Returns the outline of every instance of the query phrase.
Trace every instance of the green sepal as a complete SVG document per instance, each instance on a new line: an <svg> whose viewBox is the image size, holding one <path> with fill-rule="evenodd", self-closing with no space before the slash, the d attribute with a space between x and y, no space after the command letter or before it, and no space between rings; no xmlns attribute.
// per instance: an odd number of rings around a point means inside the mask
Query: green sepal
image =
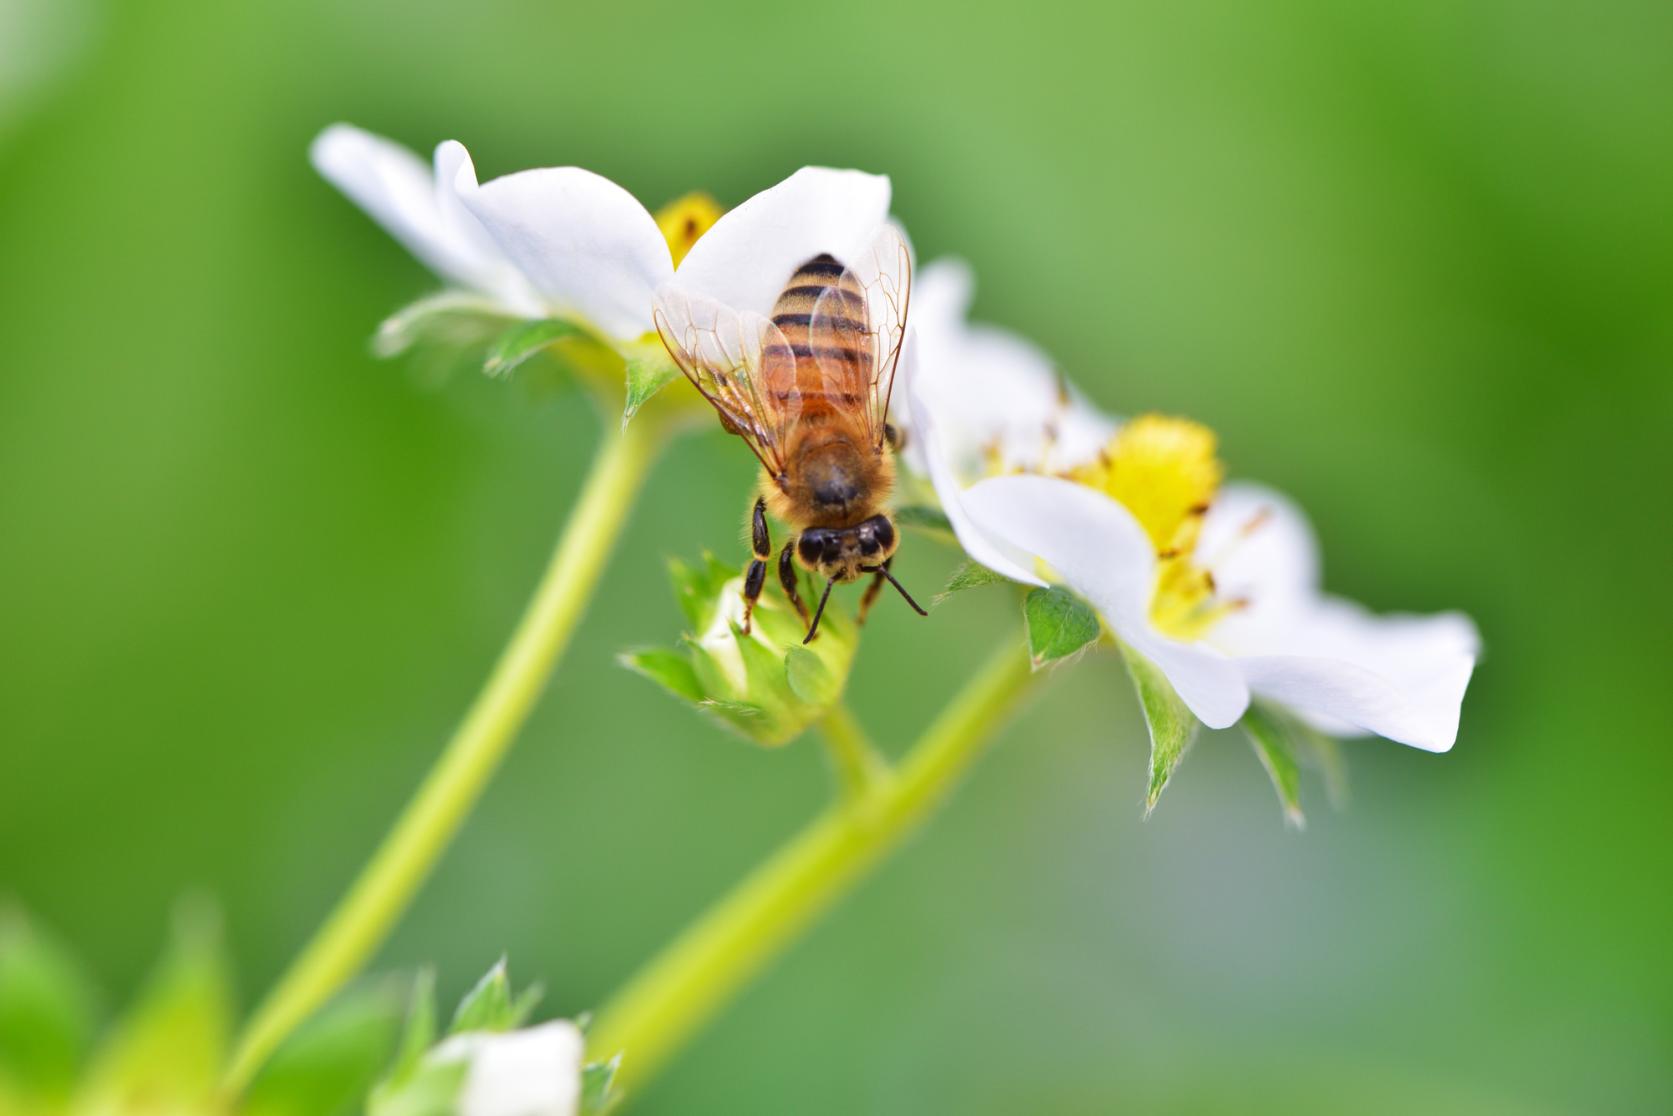
<svg viewBox="0 0 1673 1116"><path fill-rule="evenodd" d="M682 374L667 353L659 350L627 359L625 371L626 395L622 421L624 429L644 405Z"/></svg>
<svg viewBox="0 0 1673 1116"><path fill-rule="evenodd" d="M695 703L704 699L705 691L691 662L676 651L660 648L650 648L620 653L618 663L657 683L674 696Z"/></svg>
<svg viewBox="0 0 1673 1116"><path fill-rule="evenodd" d="M556 342L570 337L588 337L585 331L574 323L560 319L544 319L517 323L500 334L490 347L483 364L483 372L494 377L506 377L524 363Z"/></svg>
<svg viewBox="0 0 1673 1116"><path fill-rule="evenodd" d="M1199 722L1180 698L1160 669L1124 643L1119 643L1128 672L1133 681L1141 709L1145 716L1151 742L1149 777L1145 802L1145 813L1148 817L1195 736Z"/></svg>
<svg viewBox="0 0 1673 1116"><path fill-rule="evenodd" d="M0 906L0 1111L52 1110L61 1106L71 1093L92 1041L95 1025L95 995L82 970L64 949L28 921L20 910Z"/></svg>
<svg viewBox="0 0 1673 1116"><path fill-rule="evenodd" d="M836 677L816 654L804 647L792 646L785 654L784 673L790 689L797 699L808 705L825 706L835 701L842 691L842 680Z"/></svg>
<svg viewBox="0 0 1673 1116"><path fill-rule="evenodd" d="M942 534L952 537L955 533L948 517L940 509L926 505L908 505L896 509L893 513L893 518L898 525Z"/></svg>
<svg viewBox="0 0 1673 1116"><path fill-rule="evenodd" d="M225 1063L234 1015L228 965L223 954L217 919L205 908L189 908L177 916L172 942L138 1000L104 1043L87 1075L87 1109L98 1111L122 1111L142 1104L147 1110L189 1112L208 1108L214 1099Z"/></svg>
<svg viewBox="0 0 1673 1116"><path fill-rule="evenodd" d="M769 586L754 606L751 631L745 634L740 626L742 577L738 569L706 554L697 563L669 562L670 578L690 632L680 638L677 650L639 649L620 656L622 665L651 679L673 696L689 702L718 723L761 746L776 747L792 741L839 700L851 667L859 632L852 618L834 607L825 612L817 639L805 646L806 625L776 585Z"/></svg>
<svg viewBox="0 0 1673 1116"><path fill-rule="evenodd" d="M240 1116L315 1116L356 1110L371 1088L390 1053L400 1025L400 999L387 984L350 993L326 1009L281 1046L251 1086L240 1109Z"/></svg>
<svg viewBox="0 0 1673 1116"><path fill-rule="evenodd" d="M611 1094L614 1081L622 1060L622 1053L618 1053L606 1061L588 1063L582 1069L582 1086L579 1111L583 1116L598 1116L610 1109L615 1099Z"/></svg>
<svg viewBox="0 0 1673 1116"><path fill-rule="evenodd" d="M1250 704L1240 723L1268 774L1283 809L1286 824L1297 829L1303 828L1306 822L1299 803L1299 770L1291 727L1286 719L1260 702Z"/></svg>
<svg viewBox="0 0 1673 1116"><path fill-rule="evenodd" d="M932 603L937 606L954 594L968 590L994 584L1007 583L1009 579L973 560L966 560L952 574L943 589L934 599Z"/></svg>
<svg viewBox="0 0 1673 1116"><path fill-rule="evenodd" d="M537 985L532 986L516 997L512 997L506 959L502 957L461 1000L448 1030L449 1035L474 1031L505 1032L519 1027L538 1003L544 991Z"/></svg>
<svg viewBox="0 0 1673 1116"><path fill-rule="evenodd" d="M371 344L374 354L381 358L391 358L419 348L439 348L458 351L481 348L516 320L496 304L480 296L460 291L444 291L417 300L384 320L374 334Z"/></svg>
<svg viewBox="0 0 1673 1116"><path fill-rule="evenodd" d="M1032 589L1025 597L1024 609L1032 667L1037 670L1051 663L1074 655L1097 640L1101 634L1101 623L1095 611L1069 589L1054 587Z"/></svg>

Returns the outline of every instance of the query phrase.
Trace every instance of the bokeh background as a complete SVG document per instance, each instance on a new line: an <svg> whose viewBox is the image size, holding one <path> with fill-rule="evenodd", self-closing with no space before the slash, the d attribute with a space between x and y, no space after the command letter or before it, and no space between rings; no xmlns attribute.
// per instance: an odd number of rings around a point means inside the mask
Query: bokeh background
<svg viewBox="0 0 1673 1116"><path fill-rule="evenodd" d="M1218 427L1232 469L1295 493L1320 524L1329 587L1385 609L1468 609L1488 642L1453 754L1439 758L1376 740L1350 746L1353 803L1338 814L1308 782L1309 829L1292 834L1241 736L1201 738L1152 820L1141 821L1144 733L1124 676L1108 656L1063 668L936 823L774 967L642 1097L642 1112L1645 1112L1673 1107L1673 834L1668 665L1673 333L1673 8L1661 1L1034 5L988 13L965 5L744 5L3 0L0 23L0 888L83 953L111 1004L128 998L157 950L178 897L207 892L223 908L246 1004L268 985L377 840L467 703L532 587L597 434L586 403L460 376L438 387L366 350L379 318L434 285L418 264L309 171L304 149L319 127L344 118L416 146L462 138L485 174L571 162L611 175L654 205L696 186L732 204L805 162L885 170L922 257L960 253L979 271L978 315L1037 337L1106 408L1186 412ZM615 651L677 633L664 558L738 548L751 459L717 430L671 447L552 689L496 784L375 968L392 973L435 961L454 995L503 950L564 1014L589 1007L824 802L828 781L814 740L768 754L724 735L613 663ZM995 641L1015 638L1014 602L994 590L954 599L928 622L880 608L851 683L855 707L892 748L905 742ZM898 563L907 584L930 593L956 556L918 539Z"/></svg>

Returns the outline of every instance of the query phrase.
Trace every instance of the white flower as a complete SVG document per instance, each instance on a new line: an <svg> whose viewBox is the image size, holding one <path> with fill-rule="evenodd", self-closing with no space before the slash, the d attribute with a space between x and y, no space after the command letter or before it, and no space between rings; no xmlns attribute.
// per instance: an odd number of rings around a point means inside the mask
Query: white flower
<svg viewBox="0 0 1673 1116"><path fill-rule="evenodd" d="M1480 649L1475 627L1464 615L1378 616L1321 592L1316 544L1303 515L1282 496L1247 484L1222 488L1213 433L1188 421L1145 415L1118 427L1089 453L1076 445L1075 460L990 457L987 479L976 479L965 447L995 436L996 419L955 400L959 370L1012 361L1011 370L982 381L990 392L1002 385L1008 414L1037 413L1041 400L1039 365L971 328L948 330L921 322L911 389L915 433L925 444L926 467L962 545L977 561L1014 580L1036 585L1061 581L1093 605L1116 636L1161 669L1185 703L1204 724L1221 729L1239 720L1254 694L1284 705L1317 727L1336 734L1369 733L1440 753L1455 743L1461 701ZM1078 429L1096 428L1070 396L1064 407Z"/></svg>
<svg viewBox="0 0 1673 1116"><path fill-rule="evenodd" d="M310 148L310 159L318 172L352 199L427 266L454 287L479 296L498 309L515 317L539 317L544 309L532 286L461 200L457 183L467 180L475 188L475 171L465 147L451 139L437 146L432 166L426 166L416 155L393 142L342 123L324 129Z"/></svg>
<svg viewBox="0 0 1673 1116"><path fill-rule="evenodd" d="M484 296L516 317L560 317L584 323L602 338L620 345L638 343L654 332L653 307L658 290L678 279L682 288L739 309L769 306L793 268L822 250L840 254L864 248L887 217L890 185L885 177L808 166L725 214L704 194L687 195L654 214L622 187L578 166L524 170L479 184L464 146L450 140L437 148L433 174L400 146L345 125L334 125L317 138L311 153L316 167L448 282Z"/></svg>
<svg viewBox="0 0 1673 1116"><path fill-rule="evenodd" d="M572 1022L558 1020L521 1030L500 1033L468 1032L449 1037L426 1057L434 1063L469 1062L455 1106L459 1116L572 1116L579 1108L584 1041L580 1031Z"/></svg>

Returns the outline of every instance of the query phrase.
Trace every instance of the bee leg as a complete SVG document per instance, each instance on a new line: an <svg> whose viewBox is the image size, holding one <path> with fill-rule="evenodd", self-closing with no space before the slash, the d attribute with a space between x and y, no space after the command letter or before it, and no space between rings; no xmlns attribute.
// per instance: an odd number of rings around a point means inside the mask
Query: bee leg
<svg viewBox="0 0 1673 1116"><path fill-rule="evenodd" d="M865 591L860 601L857 625L863 625L885 582L884 566L879 566L876 570L872 581Z"/></svg>
<svg viewBox="0 0 1673 1116"><path fill-rule="evenodd" d="M751 630L751 614L764 586L767 568L766 562L771 556L771 542L764 499L758 498L755 504L751 519L752 560L748 568L743 589L744 613L741 629L747 635Z"/></svg>
<svg viewBox="0 0 1673 1116"><path fill-rule="evenodd" d="M781 586L804 624L810 624L810 615L799 593L797 572L793 560L794 539L786 543L779 556L778 565L778 575Z"/></svg>

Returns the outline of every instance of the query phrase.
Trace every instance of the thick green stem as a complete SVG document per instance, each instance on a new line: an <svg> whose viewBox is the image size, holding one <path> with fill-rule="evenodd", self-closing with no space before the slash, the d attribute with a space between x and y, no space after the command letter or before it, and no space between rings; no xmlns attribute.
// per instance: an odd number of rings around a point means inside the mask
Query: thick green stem
<svg viewBox="0 0 1673 1116"><path fill-rule="evenodd" d="M225 1082L229 1093L241 1091L281 1042L356 973L384 941L479 798L534 705L585 609L664 435L658 424L641 419L621 430L609 427L544 576L486 683L447 746L360 876L258 1009L241 1036Z"/></svg>
<svg viewBox="0 0 1673 1116"><path fill-rule="evenodd" d="M1017 705L1033 676L1020 641L1007 640L1001 651L972 678L911 749L893 777L872 782L863 794L831 807L704 915L648 965L603 1009L589 1037L590 1056L604 1058L623 1053L618 1080L629 1089L642 1087L699 1027L818 916L927 819Z"/></svg>

